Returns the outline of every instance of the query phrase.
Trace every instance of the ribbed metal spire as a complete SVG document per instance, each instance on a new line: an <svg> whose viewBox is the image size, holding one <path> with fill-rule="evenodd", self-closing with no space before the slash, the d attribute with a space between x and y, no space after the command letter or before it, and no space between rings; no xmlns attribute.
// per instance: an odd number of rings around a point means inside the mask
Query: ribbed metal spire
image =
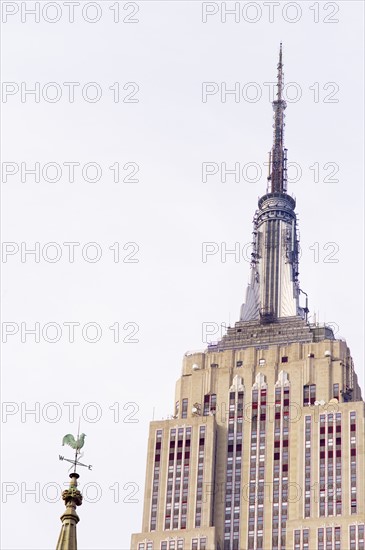
<svg viewBox="0 0 365 550"><path fill-rule="evenodd" d="M283 97L283 77L282 44L280 48L278 67L277 98L273 101L274 117L274 134L273 145L270 156L268 186L266 194L259 199L258 208L255 214L254 221L251 282L247 290L246 301L241 310L241 321L260 320L261 323L272 323L282 318L299 316L304 319L306 312L299 305L299 283L298 279L299 271L299 243L297 230L294 198L286 194L286 150L284 146L284 111L287 105Z"/></svg>
<svg viewBox="0 0 365 550"><path fill-rule="evenodd" d="M284 87L283 76L282 49L282 45L280 42L279 62L277 67L278 71L277 80L277 99L273 101L274 117L274 126L273 145L270 157L270 170L268 179L270 184L269 191L273 193L286 193L286 183L287 179L286 174L286 149L284 149L284 117L285 119L284 111L286 108L286 103L283 97L283 85Z"/></svg>

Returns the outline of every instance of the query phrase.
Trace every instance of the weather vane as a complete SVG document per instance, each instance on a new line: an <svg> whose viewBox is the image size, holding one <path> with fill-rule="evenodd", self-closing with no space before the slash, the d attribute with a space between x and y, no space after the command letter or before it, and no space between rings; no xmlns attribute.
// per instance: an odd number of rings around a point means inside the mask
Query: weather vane
<svg viewBox="0 0 365 550"><path fill-rule="evenodd" d="M73 460L66 458L63 456L59 455L59 460L70 462L72 465L70 470L73 466L75 474L77 466L81 466L86 467L90 470L92 469L92 465L84 464L80 462L80 458L84 455L80 452L84 445L86 434L83 433L79 434L80 426L80 421L79 426L77 438L76 440L72 434L66 434L63 438L62 445L68 445L75 450L75 456Z"/></svg>

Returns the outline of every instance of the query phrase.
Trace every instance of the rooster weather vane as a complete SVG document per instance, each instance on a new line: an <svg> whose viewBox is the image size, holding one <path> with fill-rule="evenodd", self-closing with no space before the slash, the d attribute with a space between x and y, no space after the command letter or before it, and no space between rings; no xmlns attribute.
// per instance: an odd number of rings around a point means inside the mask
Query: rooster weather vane
<svg viewBox="0 0 365 550"><path fill-rule="evenodd" d="M92 465L89 465L81 463L80 460L84 454L80 452L84 445L86 434L82 433L77 435L77 439L76 440L72 434L66 434L63 438L62 445L68 445L75 450L75 455L73 460L66 458L63 456L59 455L59 460L70 462L72 465L70 468L71 471L72 467L75 474L77 466L82 466L86 467L90 470L92 469Z"/></svg>

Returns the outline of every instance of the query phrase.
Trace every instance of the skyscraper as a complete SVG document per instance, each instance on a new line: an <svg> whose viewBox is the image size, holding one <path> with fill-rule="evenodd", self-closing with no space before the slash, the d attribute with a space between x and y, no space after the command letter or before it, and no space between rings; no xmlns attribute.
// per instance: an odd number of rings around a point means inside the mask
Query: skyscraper
<svg viewBox="0 0 365 550"><path fill-rule="evenodd" d="M294 198L287 194L286 151L284 144L284 113L282 52L280 47L278 70L277 98L274 102L274 132L267 191L259 200L253 223L253 246L250 281L239 321L216 343L210 344L204 352L184 354L182 376L176 384L174 412L170 420L154 421L150 425L142 532L132 535L132 550L365 550L365 409L349 348L344 340L336 339L330 326L309 323L306 296L299 286L299 244Z"/></svg>

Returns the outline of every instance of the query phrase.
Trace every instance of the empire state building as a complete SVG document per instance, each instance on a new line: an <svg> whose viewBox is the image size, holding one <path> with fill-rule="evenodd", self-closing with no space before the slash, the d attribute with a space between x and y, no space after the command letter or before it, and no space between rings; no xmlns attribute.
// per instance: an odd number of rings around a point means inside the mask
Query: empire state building
<svg viewBox="0 0 365 550"><path fill-rule="evenodd" d="M208 345L206 351L184 354L181 376L176 385L174 410L170 419L150 422L142 531L132 536L131 550L365 550L365 408L349 348L343 339L336 339L329 326L310 323L307 318L308 305L299 283L299 242L294 199L287 193L286 154L284 143L283 54L280 48L276 99L273 103L274 115L274 132L267 191L259 200L253 223L253 246L250 281L239 319L217 343Z"/></svg>

